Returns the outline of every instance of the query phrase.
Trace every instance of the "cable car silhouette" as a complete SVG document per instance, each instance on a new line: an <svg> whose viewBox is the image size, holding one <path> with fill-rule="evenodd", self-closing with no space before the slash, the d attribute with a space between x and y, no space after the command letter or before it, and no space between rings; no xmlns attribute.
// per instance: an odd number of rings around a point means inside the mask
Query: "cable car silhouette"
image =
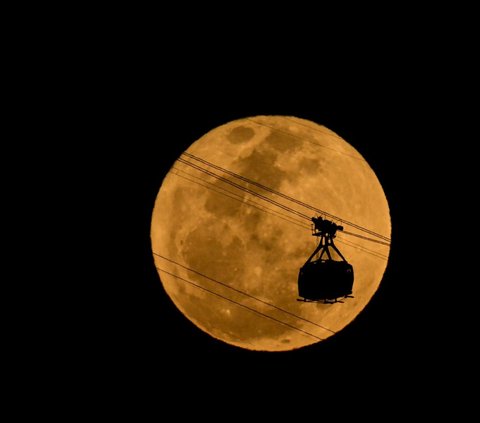
<svg viewBox="0 0 480 423"><path fill-rule="evenodd" d="M353 298L352 293L354 278L353 266L349 264L335 245L333 241L336 235L337 230L343 231L343 227L320 217L312 217L313 222L312 235L319 238L319 244L303 266L300 269L298 279L298 292L300 297L297 301L322 301L328 303L342 302L337 298ZM330 248L334 250L343 261L337 261L332 259ZM312 260L316 254L320 254L316 260Z"/></svg>

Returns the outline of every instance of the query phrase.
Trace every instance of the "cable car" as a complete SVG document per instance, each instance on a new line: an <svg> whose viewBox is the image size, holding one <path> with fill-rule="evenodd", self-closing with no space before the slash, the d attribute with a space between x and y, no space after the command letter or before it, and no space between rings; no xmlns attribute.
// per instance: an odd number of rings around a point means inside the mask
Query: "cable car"
<svg viewBox="0 0 480 423"><path fill-rule="evenodd" d="M300 268L298 279L298 292L300 297L297 301L323 301L325 303L331 303L338 302L338 298L352 298L352 290L354 279L353 265L349 264L335 245L333 241L336 235L337 230L343 230L343 227L320 217L314 217L312 220L314 225L312 233L313 236L319 237L319 244L303 266ZM330 248L334 250L342 260L341 261L333 260ZM317 260L311 260L318 254Z"/></svg>

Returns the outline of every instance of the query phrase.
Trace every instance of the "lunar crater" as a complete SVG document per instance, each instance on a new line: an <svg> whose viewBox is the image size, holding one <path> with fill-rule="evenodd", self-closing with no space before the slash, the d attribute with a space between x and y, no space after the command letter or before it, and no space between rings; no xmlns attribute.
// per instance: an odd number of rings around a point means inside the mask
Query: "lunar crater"
<svg viewBox="0 0 480 423"><path fill-rule="evenodd" d="M227 137L230 142L234 144L244 143L250 140L254 137L255 133L255 132L252 128L244 126L239 126L234 128L228 133Z"/></svg>

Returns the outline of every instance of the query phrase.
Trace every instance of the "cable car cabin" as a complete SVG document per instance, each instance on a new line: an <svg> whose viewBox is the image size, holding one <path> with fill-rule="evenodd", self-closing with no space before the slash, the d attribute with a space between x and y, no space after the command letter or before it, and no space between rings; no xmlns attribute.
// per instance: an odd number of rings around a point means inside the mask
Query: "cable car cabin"
<svg viewBox="0 0 480 423"><path fill-rule="evenodd" d="M300 270L298 281L298 286L299 296L304 298L304 300L317 301L322 300L326 302L330 300L336 301L340 297L348 297L352 292L354 275L352 265L345 261L323 260L317 260L305 264Z"/></svg>
<svg viewBox="0 0 480 423"><path fill-rule="evenodd" d="M335 245L333 241L337 230L343 230L343 227L319 217L320 218L311 218L315 225L312 235L319 237L319 244L313 253L299 271L298 282L299 301L310 301L337 302L340 297L351 297L354 279L354 275L353 266L348 263ZM338 254L342 261L333 260L330 248ZM313 257L319 253L318 259L312 261Z"/></svg>

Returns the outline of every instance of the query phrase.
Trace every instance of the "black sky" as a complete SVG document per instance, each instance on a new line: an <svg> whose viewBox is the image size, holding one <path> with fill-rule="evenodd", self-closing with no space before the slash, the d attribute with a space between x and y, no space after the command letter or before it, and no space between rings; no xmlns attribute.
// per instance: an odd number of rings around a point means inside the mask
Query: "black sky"
<svg viewBox="0 0 480 423"><path fill-rule="evenodd" d="M379 29L354 16L360 27L351 30L342 13L329 30L322 27L330 18L301 10L301 15L258 19L267 37L258 37L249 31L257 11L245 7L249 17L233 30L237 41L223 46L224 30L210 29L204 18L195 19L199 28L192 28L181 15L170 29L167 13L151 13L153 23L147 23L143 11L135 26L131 19L114 19L111 9L101 20L106 35L98 37L85 21L76 31L80 49L66 37L65 46L53 49L51 60L45 49L64 36L54 30L54 42L40 46L38 60L28 64L24 84L36 74L35 84L42 92L20 101L48 115L39 122L24 122L35 134L27 140L61 166L50 174L55 182L73 173L72 188L59 190L60 205L52 214L63 235L54 245L68 252L63 286L73 287L73 295L62 288L53 301L68 309L79 296L78 328L56 311L53 348L44 340L28 346L28 360L43 348L48 359L38 364L48 372L54 367L67 376L69 387L72 381L82 400L95 390L101 403L107 397L126 401L134 391L158 391L160 413L169 411L169 400L191 400L203 392L202 401L192 412L218 410L219 398L228 398L231 414L260 403L270 410L297 412L301 419L304 410L344 412L347 408L367 416L378 415L378 395L395 400L383 420L389 419L406 404L424 404L428 390L458 371L471 348L461 348L477 334L473 331L466 336L452 321L464 311L463 300L473 293L468 289L459 293L454 288L474 285L475 278L461 278L459 269L474 266L470 261L446 275L445 227L451 237L469 222L454 213L457 204L466 200L453 180L471 146L457 147L464 140L475 141L475 131L461 138L458 126L475 121L475 107L467 106L468 114L456 109L475 100L473 83L463 81L474 66L464 66L456 57L472 58L471 49L463 53L464 41L456 42L446 20L405 8L406 15L418 20L419 34L412 32L411 22L384 11ZM386 193L392 216L392 250L384 280L371 302L352 324L326 342L296 351L280 353L259 353L238 349L211 338L183 317L165 294L153 264L149 237L152 208L163 177L180 153L207 131L231 120L261 114L295 115L327 126L353 145L374 169ZM294 38L292 19L312 33ZM372 401L352 405L351 400L362 393ZM266 21L273 21L280 27L272 34ZM116 22L120 29L110 30L106 22ZM41 159L42 174L52 171ZM80 251L75 256L69 249L79 243ZM179 418L191 402L183 401ZM428 30L433 21L442 31ZM231 27L233 15L222 20ZM85 374L77 380L70 370ZM390 38L384 36L395 20ZM37 202L42 206L49 201L44 197ZM475 178L462 179L462 187ZM329 400L340 398L335 408ZM74 192L70 204L66 192ZM50 137L58 134L58 145ZM44 227L43 220L32 223Z"/></svg>
<svg viewBox="0 0 480 423"><path fill-rule="evenodd" d="M431 282L416 257L412 242L419 225L418 215L429 198L422 188L433 179L427 172L423 173L423 153L429 149L428 123L419 104L398 88L372 91L369 87L357 86L353 89L312 90L307 93L300 84L298 93L291 89L282 98L281 89L265 92L227 87L210 92L208 86L184 96L162 95L156 89L152 94L144 89L112 98L119 103L107 115L113 131L104 133L109 142L107 154L99 159L100 164L108 162L106 183L99 195L109 206L103 220L114 228L101 246L108 252L106 277L108 305L97 336L98 353L94 360L96 366L104 367L116 377L138 382L175 384L176 374L194 383L203 378L229 384L249 375L304 384L312 377L336 380L337 376L358 384L369 378L387 386L417 375L417 369L432 369L431 356L440 350L436 309L426 298L431 294ZM381 181L391 209L392 225L392 243L390 260L380 289L357 319L335 336L317 345L289 352L273 353L253 352L237 348L216 340L197 328L178 311L163 290L154 265L149 238L151 213L161 181L176 158L193 142L210 130L231 120L261 114L293 115L325 125L353 145L366 159ZM398 106L401 99L406 106Z"/></svg>

